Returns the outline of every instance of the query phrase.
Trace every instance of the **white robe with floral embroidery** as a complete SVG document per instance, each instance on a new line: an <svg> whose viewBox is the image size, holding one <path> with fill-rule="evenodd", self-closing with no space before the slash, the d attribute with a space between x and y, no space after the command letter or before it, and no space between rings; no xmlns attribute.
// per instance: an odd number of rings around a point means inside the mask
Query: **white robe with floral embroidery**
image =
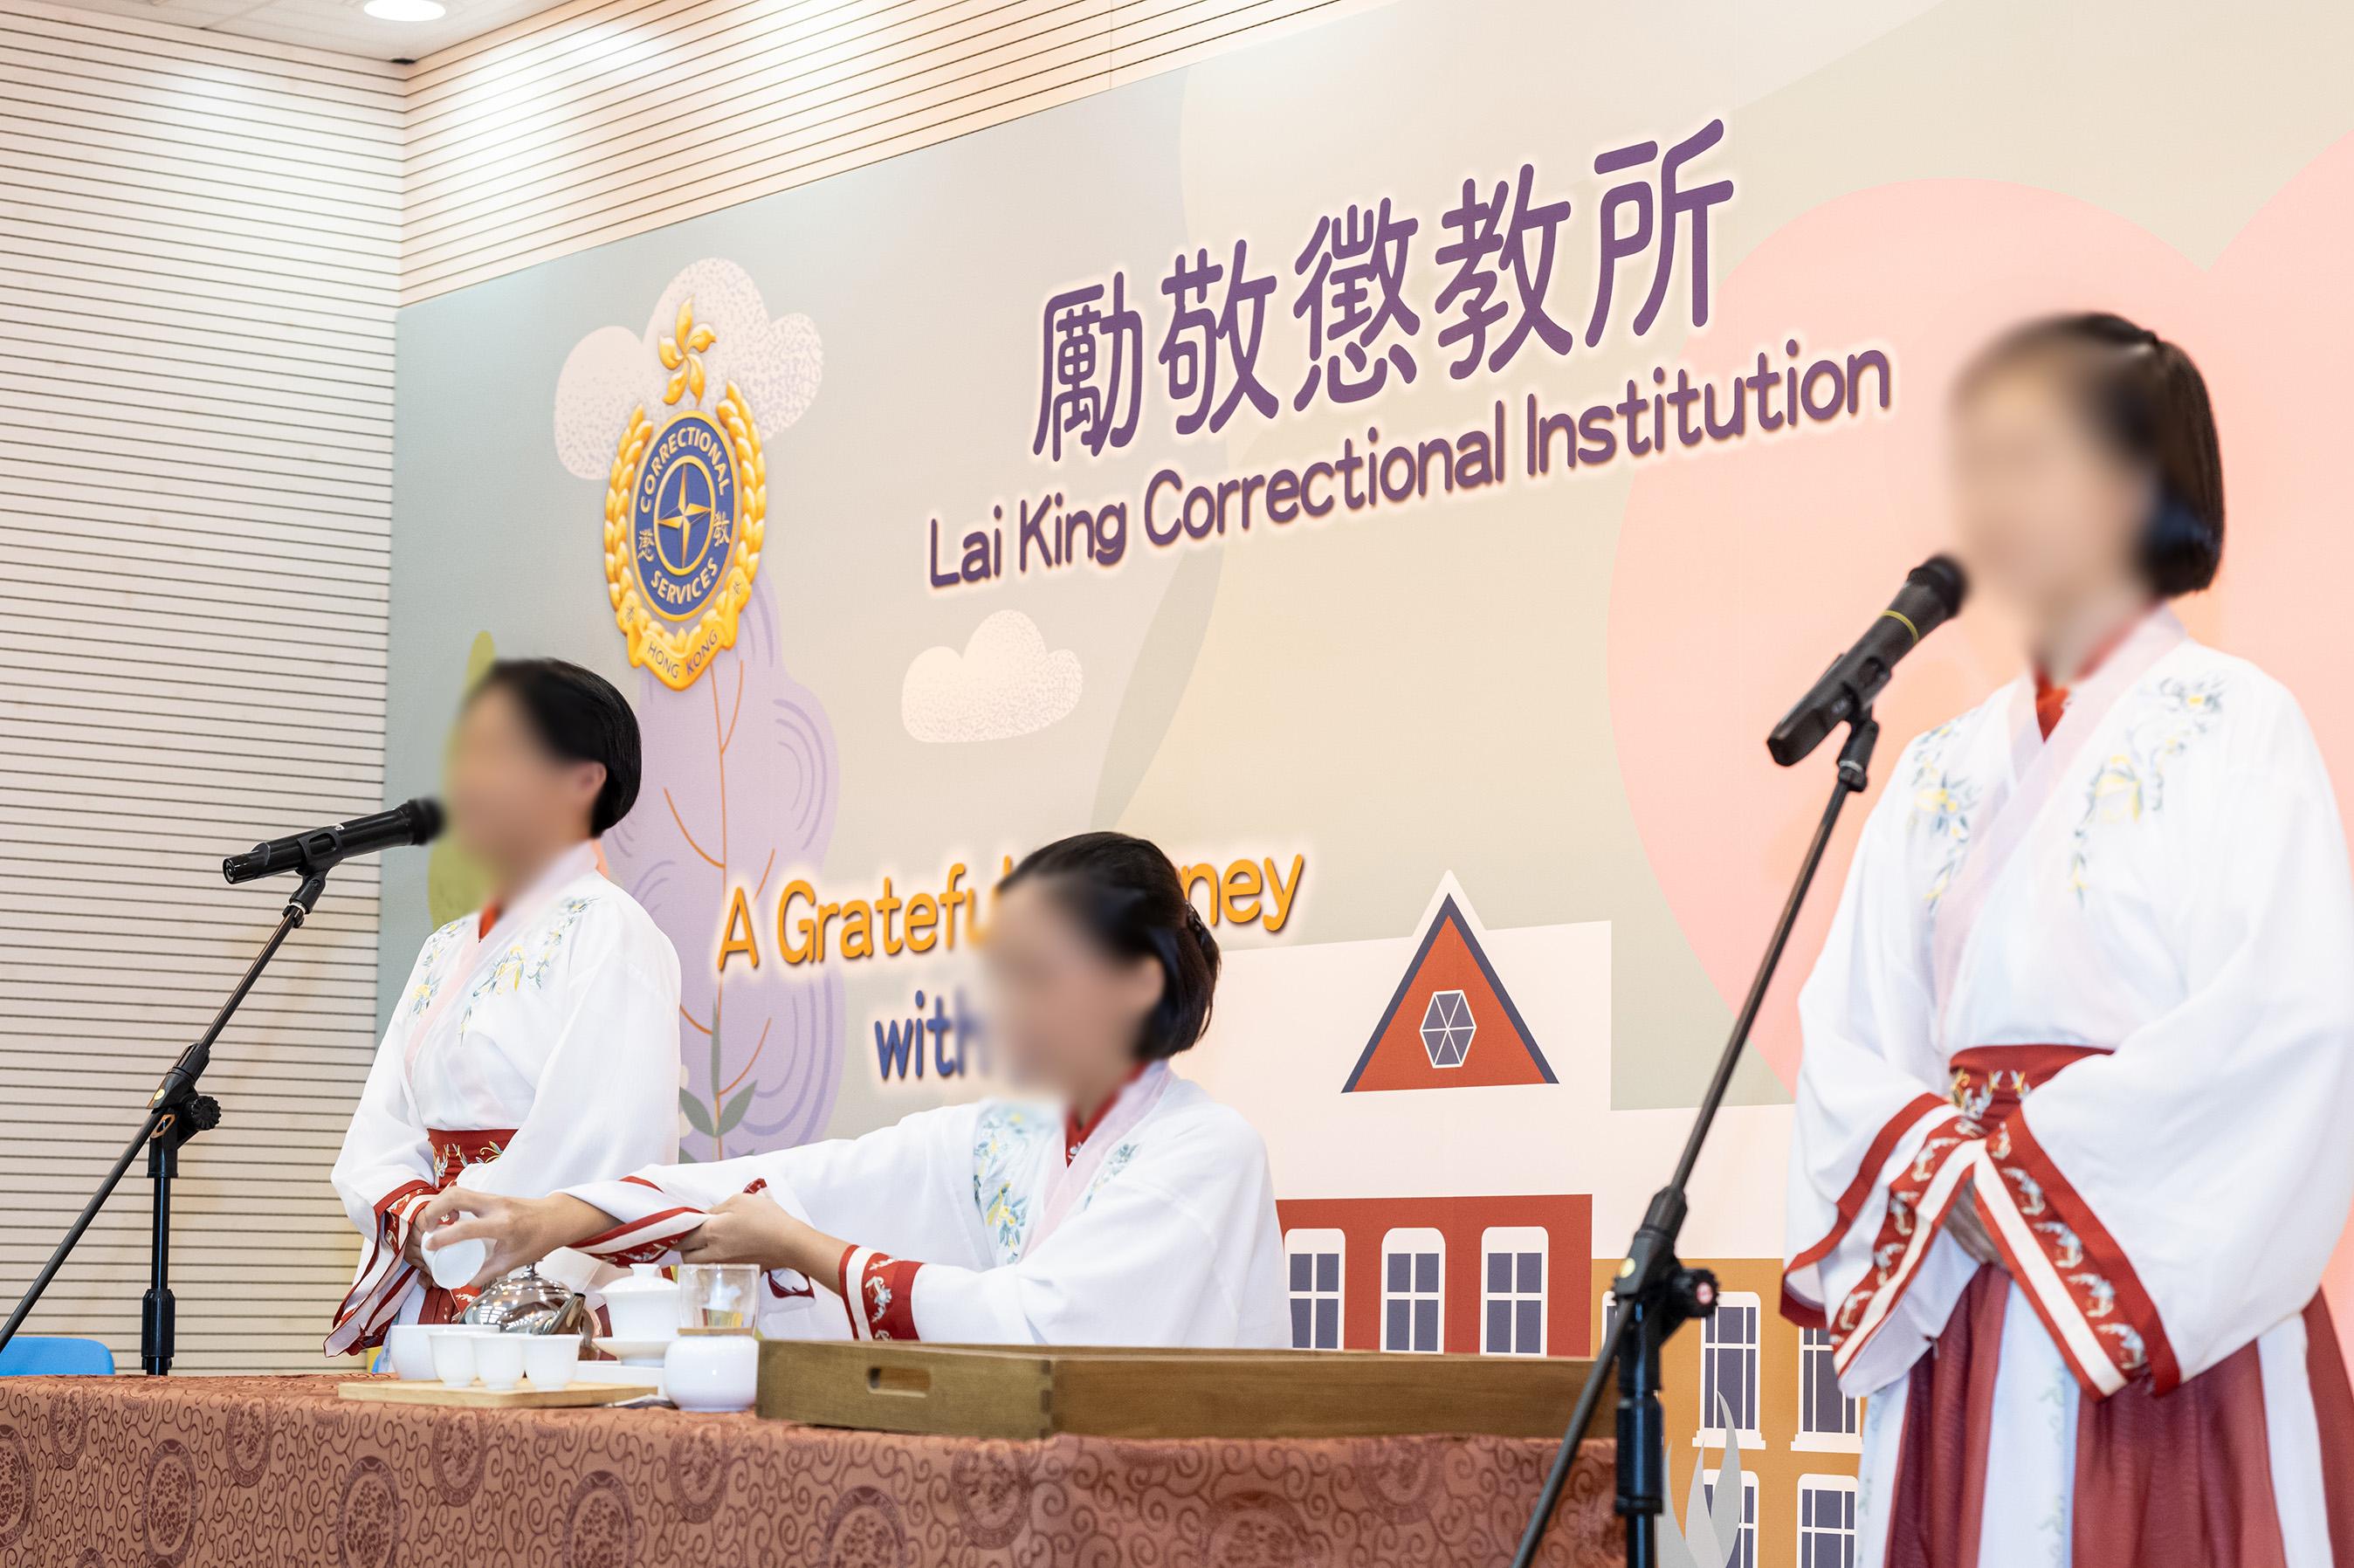
<svg viewBox="0 0 2354 1568"><path fill-rule="evenodd" d="M599 874L591 844L571 851L503 910L487 934L471 914L429 937L400 994L334 1168L333 1183L362 1240L360 1268L328 1341L330 1354L372 1346L393 1321L417 1321L428 1287L399 1257L412 1215L444 1185L534 1197L567 1183L610 1176L678 1154L680 971L673 945L636 901ZM604 1271L591 1259L559 1255L547 1271L575 1287L593 1283ZM502 1134L496 1142L475 1137L433 1139L430 1134Z"/></svg>
<svg viewBox="0 0 2354 1568"><path fill-rule="evenodd" d="M2331 1563L2304 1318L2354 1201L2354 897L2332 786L2296 703L2253 666L2188 640L2169 612L2156 611L2077 690L2047 742L2024 679L1904 749L1866 827L1824 953L1800 1000L1805 1043L1789 1184L1786 1311L1831 1333L1842 1388L1867 1396L1857 1563L1882 1563L1911 1368L1938 1340L1978 1268L1942 1223L1957 1202L1976 1204L2011 1275L1999 1350L1978 1562L2004 1567L2069 1561L2078 1409L2147 1378L2158 1394L2258 1344L2272 1485L2287 1568Z"/></svg>
<svg viewBox="0 0 2354 1568"><path fill-rule="evenodd" d="M993 1100L923 1111L866 1136L709 1163L672 1166L567 1190L620 1222L583 1248L610 1260L675 1262L674 1242L700 1223L702 1211L736 1192L759 1191L815 1228L852 1244L833 1276L811 1282L795 1274L771 1275L761 1329L773 1337L920 1339L958 1342L1229 1347L1288 1346L1290 1338L1280 1279L1280 1235L1263 1141L1240 1116L1158 1065L1125 1088L1077 1151L1065 1149L1065 1114L1055 1106Z"/></svg>

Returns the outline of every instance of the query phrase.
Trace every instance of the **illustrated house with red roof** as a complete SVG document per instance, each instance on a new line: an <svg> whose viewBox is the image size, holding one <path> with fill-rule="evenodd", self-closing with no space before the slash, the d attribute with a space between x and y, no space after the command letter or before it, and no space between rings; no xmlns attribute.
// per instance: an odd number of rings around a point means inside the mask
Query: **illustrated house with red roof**
<svg viewBox="0 0 2354 1568"><path fill-rule="evenodd" d="M1691 1120L1690 1104L1660 1103L1649 1085L1613 1098L1612 927L1606 919L1488 929L1452 875L1442 875L1418 919L1396 935L1341 942L1235 948L1225 960L1215 1025L1184 1066L1187 1075L1263 1131L1277 1193L1294 1344L1306 1348L1586 1356L1594 1351L1617 1249L1672 1169ZM1784 1100L1726 1105L1694 1177L1682 1255L1720 1276L1720 1311L1676 1337L1666 1353L1670 1498L1719 1466L1729 1436L1738 1434L1744 1459L1744 1563L1758 1568L1852 1568L1859 1412L1832 1378L1829 1340L1776 1317L1790 1106ZM1691 1091L1704 1082L1705 1042Z"/></svg>
<svg viewBox="0 0 2354 1568"><path fill-rule="evenodd" d="M1305 1347L1578 1355L1587 1347L1588 1307L1583 1284L1591 1253L1591 1202L1580 1195L1392 1195L1280 1199L1296 1344ZM1346 1096L1437 1089L1541 1088L1557 1084L1554 1073L1454 893L1443 891L1418 943L1340 1091Z"/></svg>

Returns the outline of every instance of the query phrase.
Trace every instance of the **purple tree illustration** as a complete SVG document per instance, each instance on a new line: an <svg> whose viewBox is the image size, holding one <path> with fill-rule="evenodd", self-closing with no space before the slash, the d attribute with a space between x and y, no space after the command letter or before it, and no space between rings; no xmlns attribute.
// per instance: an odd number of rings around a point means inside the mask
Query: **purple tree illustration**
<svg viewBox="0 0 2354 1568"><path fill-rule="evenodd" d="M737 643L684 691L671 691L649 673L642 677L637 707L643 732L645 774L639 802L604 843L613 874L647 909L676 946L681 959L684 1155L714 1159L805 1142L823 1130L836 1099L843 1063L843 993L840 975L830 967L797 971L784 963L769 927L760 929L760 964L737 956L722 976L715 965L733 889L742 888L756 920L771 916L780 885L820 863L831 838L838 784L838 760L824 709L782 668L775 614L764 582L745 608Z"/></svg>

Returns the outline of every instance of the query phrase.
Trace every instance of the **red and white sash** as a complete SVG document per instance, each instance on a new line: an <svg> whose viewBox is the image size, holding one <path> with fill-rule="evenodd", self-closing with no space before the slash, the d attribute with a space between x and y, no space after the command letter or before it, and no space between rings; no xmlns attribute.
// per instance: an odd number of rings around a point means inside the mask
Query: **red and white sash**
<svg viewBox="0 0 2354 1568"><path fill-rule="evenodd" d="M428 1130L434 1155L433 1181L407 1182L379 1201L376 1210L378 1224L365 1267L337 1309L323 1351L330 1356L359 1351L377 1345L397 1317L418 1274L403 1256L418 1213L433 1198L452 1184L465 1167L497 1160L515 1135L514 1129ZM429 1282L420 1322L452 1321L474 1298L472 1290L446 1291Z"/></svg>

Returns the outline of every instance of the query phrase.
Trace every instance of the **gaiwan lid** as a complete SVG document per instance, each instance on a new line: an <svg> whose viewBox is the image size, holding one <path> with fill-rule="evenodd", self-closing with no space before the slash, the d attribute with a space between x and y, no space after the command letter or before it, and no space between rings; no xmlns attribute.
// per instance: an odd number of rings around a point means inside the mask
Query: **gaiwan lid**
<svg viewBox="0 0 2354 1568"><path fill-rule="evenodd" d="M625 1298L675 1294L679 1287L674 1281L663 1276L660 1265L640 1263L631 1265L629 1276L601 1286L599 1293L608 1299L618 1296Z"/></svg>

